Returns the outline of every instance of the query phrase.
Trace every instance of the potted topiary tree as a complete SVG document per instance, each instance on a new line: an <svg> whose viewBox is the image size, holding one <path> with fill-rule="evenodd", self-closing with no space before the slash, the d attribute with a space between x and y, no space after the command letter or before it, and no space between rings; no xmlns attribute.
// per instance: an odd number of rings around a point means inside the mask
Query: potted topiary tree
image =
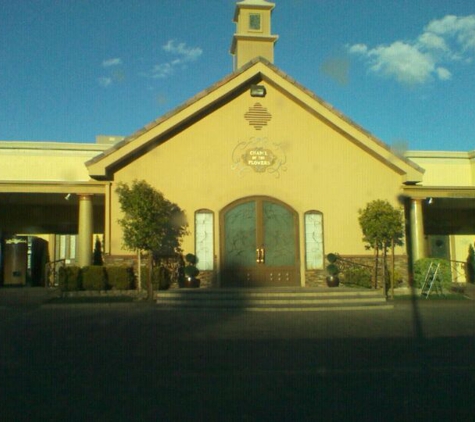
<svg viewBox="0 0 475 422"><path fill-rule="evenodd" d="M197 277L200 272L196 266L197 258L194 254L188 253L185 257L186 264L184 268L184 287L196 288L200 287L200 281Z"/></svg>
<svg viewBox="0 0 475 422"><path fill-rule="evenodd" d="M326 282L328 287L338 287L339 285L339 279L338 275L340 271L336 263L338 257L335 253L331 253L327 255L327 259L329 263L326 268L327 272Z"/></svg>

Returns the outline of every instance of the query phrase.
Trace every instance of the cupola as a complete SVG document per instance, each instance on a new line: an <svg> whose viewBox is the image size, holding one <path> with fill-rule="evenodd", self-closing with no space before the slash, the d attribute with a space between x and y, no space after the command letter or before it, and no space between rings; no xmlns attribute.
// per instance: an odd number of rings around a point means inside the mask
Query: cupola
<svg viewBox="0 0 475 422"><path fill-rule="evenodd" d="M234 58L234 70L238 69L256 57L263 57L273 64L274 60L274 45L279 37L271 34L271 14L276 4L263 0L245 0L237 3L233 20L236 24L236 32L234 35L230 51Z"/></svg>

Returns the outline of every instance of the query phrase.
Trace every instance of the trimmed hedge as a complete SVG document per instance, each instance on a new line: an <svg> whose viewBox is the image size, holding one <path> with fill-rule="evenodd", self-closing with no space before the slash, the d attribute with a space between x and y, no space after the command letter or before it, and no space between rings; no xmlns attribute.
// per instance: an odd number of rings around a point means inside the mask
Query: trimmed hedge
<svg viewBox="0 0 475 422"><path fill-rule="evenodd" d="M116 290L128 290L136 288L136 280L133 268L128 266L96 266L92 265L81 268L76 266L61 267L58 274L59 278L59 286L62 291L77 291L81 290L100 291L109 289ZM154 290L167 290L171 284L171 271L164 267L153 267L153 273L152 284ZM142 289L146 289L147 284L148 268L143 266L141 278Z"/></svg>
<svg viewBox="0 0 475 422"><path fill-rule="evenodd" d="M110 288L114 290L129 290L134 288L135 283L135 279L134 272L132 267L118 266L111 266L106 268L107 283Z"/></svg>
<svg viewBox="0 0 475 422"><path fill-rule="evenodd" d="M86 266L82 268L82 288L85 290L94 290L99 291L107 289L106 277L105 270L103 266Z"/></svg>
<svg viewBox="0 0 475 422"><path fill-rule="evenodd" d="M81 268L76 266L71 266L67 267L60 267L58 271L58 278L59 286L62 291L74 291L81 290L82 286L81 273Z"/></svg>
<svg viewBox="0 0 475 422"><path fill-rule="evenodd" d="M153 267L152 278L152 284L153 290L166 290L170 288L171 282L171 272L166 268L161 266L159 267ZM148 267L142 267L141 272L141 285L142 289L146 289L147 287Z"/></svg>
<svg viewBox="0 0 475 422"><path fill-rule="evenodd" d="M371 282L372 276L370 268L354 266L346 269L342 272L344 277L343 284L361 286L359 287L371 288Z"/></svg>
<svg viewBox="0 0 475 422"><path fill-rule="evenodd" d="M118 267L112 266L108 267L94 266L86 266L82 268L76 266L62 267L58 271L59 282L59 286L62 291L77 291L81 290L96 291L101 291L110 289L117 290L129 290L135 288L135 279L134 272L132 267Z"/></svg>

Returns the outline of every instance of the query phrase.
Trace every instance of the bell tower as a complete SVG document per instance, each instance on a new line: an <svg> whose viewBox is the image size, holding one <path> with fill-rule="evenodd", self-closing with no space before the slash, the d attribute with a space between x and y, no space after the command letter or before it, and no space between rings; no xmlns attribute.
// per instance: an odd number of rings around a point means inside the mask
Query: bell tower
<svg viewBox="0 0 475 422"><path fill-rule="evenodd" d="M272 63L274 62L274 45L279 37L271 34L271 14L276 4L263 0L245 0L237 3L233 20L236 24L236 33L234 34L230 51L234 59L234 70L237 70L251 60L260 56Z"/></svg>

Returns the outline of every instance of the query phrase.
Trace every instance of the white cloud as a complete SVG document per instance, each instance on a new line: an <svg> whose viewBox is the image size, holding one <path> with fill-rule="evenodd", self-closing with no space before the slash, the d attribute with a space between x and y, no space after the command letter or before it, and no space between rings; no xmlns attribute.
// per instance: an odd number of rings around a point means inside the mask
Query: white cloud
<svg viewBox="0 0 475 422"><path fill-rule="evenodd" d="M363 54L367 53L368 47L364 44L356 44L348 47L348 49L350 53Z"/></svg>
<svg viewBox="0 0 475 422"><path fill-rule="evenodd" d="M110 59L104 60L102 63L102 67L108 67L120 65L122 64L122 60L119 58L112 58Z"/></svg>
<svg viewBox="0 0 475 422"><path fill-rule="evenodd" d="M123 79L123 73L120 71L115 71L109 76L103 76L98 79L98 83L103 87L108 87L115 81ZM103 60L101 66L104 68L109 68L117 66L122 65L122 60L119 58L111 58L109 59Z"/></svg>
<svg viewBox="0 0 475 422"><path fill-rule="evenodd" d="M459 17L452 15L448 15L439 20L435 20L429 23L425 29L427 32L431 32L439 35L443 37L453 37L457 43L461 46L463 50L475 49L475 15L471 15L463 17Z"/></svg>
<svg viewBox="0 0 475 422"><path fill-rule="evenodd" d="M108 77L99 77L98 80L99 84L104 87L107 87L112 84L112 78Z"/></svg>
<svg viewBox="0 0 475 422"><path fill-rule="evenodd" d="M165 52L178 57L168 61L168 62L158 64L154 66L150 74L151 78L166 78L173 74L176 68L180 67L185 68L190 63L199 59L203 52L202 48L196 47L187 47L186 43L179 43L174 40L169 40L162 48Z"/></svg>
<svg viewBox="0 0 475 422"><path fill-rule="evenodd" d="M180 56L180 61L184 62L188 62L197 60L201 55L203 51L200 47L191 48L187 47L185 43L178 43L174 40L170 40L163 46L163 50L172 54Z"/></svg>
<svg viewBox="0 0 475 422"><path fill-rule="evenodd" d="M443 80L447 80L451 79L452 75L450 71L445 68L441 67L438 67L436 70L439 79Z"/></svg>
<svg viewBox="0 0 475 422"><path fill-rule="evenodd" d="M154 66L152 72L152 77L155 78L165 78L169 76L173 73L173 65L170 63L162 63L164 64L159 64Z"/></svg>
<svg viewBox="0 0 475 422"><path fill-rule="evenodd" d="M442 37L430 32L425 32L419 36L417 41L416 46L422 50L438 50L444 52L450 51L445 41Z"/></svg>
<svg viewBox="0 0 475 422"><path fill-rule="evenodd" d="M370 71L381 76L392 78L403 84L423 84L435 79L443 81L451 79L452 73L447 67L452 63L462 60L467 63L471 62L475 53L475 15L460 17L449 15L441 19L432 21L424 28L422 33L415 40L403 41L398 40L388 45L381 45L371 48L364 44L355 44L348 47L348 52L362 58Z"/></svg>
<svg viewBox="0 0 475 422"><path fill-rule="evenodd" d="M367 53L370 60L370 70L376 73L389 77L395 78L398 82L410 84L427 82L431 77L431 75L434 70L434 63L430 55L422 53L415 47L405 43L398 41L388 46L382 46L372 49Z"/></svg>

